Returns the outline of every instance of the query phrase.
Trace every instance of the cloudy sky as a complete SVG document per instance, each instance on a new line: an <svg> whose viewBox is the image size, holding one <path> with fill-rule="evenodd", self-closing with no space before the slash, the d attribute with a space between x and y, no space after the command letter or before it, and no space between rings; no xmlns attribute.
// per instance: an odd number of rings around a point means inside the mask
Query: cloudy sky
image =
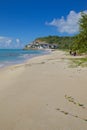
<svg viewBox="0 0 87 130"><path fill-rule="evenodd" d="M23 48L23 46L29 43L35 39L35 38L40 37L51 35L66 36L71 36L77 34L79 30L78 23L79 18L81 17L80 12L83 11L86 13L87 13L87 0L0 0L0 48Z"/></svg>

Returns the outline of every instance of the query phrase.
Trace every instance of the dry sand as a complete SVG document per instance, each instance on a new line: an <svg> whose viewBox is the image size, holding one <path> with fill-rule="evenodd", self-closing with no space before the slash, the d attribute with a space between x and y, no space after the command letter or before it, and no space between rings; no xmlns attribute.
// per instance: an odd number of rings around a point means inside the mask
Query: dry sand
<svg viewBox="0 0 87 130"><path fill-rule="evenodd" d="M87 68L70 68L68 67L69 63L70 62L66 59L67 57L64 52L60 51L56 51L52 53L52 54L44 56L37 57L30 60L27 63L19 65L11 66L4 69L0 70L0 130L87 130Z"/></svg>

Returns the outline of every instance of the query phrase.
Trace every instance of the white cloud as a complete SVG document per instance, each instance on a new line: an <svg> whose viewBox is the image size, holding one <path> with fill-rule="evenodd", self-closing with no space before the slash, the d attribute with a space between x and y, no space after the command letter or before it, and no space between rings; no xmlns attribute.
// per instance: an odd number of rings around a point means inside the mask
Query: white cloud
<svg viewBox="0 0 87 130"><path fill-rule="evenodd" d="M57 28L58 32L62 33L73 34L78 33L79 29L79 25L78 24L79 18L81 18L81 12L77 13L76 12L72 10L71 12L70 10L70 12L65 19L63 16L59 19L54 19L50 22L46 22L46 25L53 26ZM87 10L84 10L86 11L82 11L85 13L87 13Z"/></svg>
<svg viewBox="0 0 87 130"><path fill-rule="evenodd" d="M18 37L16 40L17 43L20 43L20 39Z"/></svg>
<svg viewBox="0 0 87 130"><path fill-rule="evenodd" d="M0 40L5 39L7 37L0 36Z"/></svg>
<svg viewBox="0 0 87 130"><path fill-rule="evenodd" d="M18 38L15 39L7 37L1 36L0 37L0 48L10 48L8 49L13 48L18 48L16 49L21 48L25 47L24 46L20 41L20 39Z"/></svg>
<svg viewBox="0 0 87 130"><path fill-rule="evenodd" d="M9 47L12 42L12 39L7 37L1 36L0 37L0 48L5 48Z"/></svg>
<svg viewBox="0 0 87 130"><path fill-rule="evenodd" d="M9 39L5 42L9 45L12 43L12 39Z"/></svg>
<svg viewBox="0 0 87 130"><path fill-rule="evenodd" d="M24 48L24 46L20 39L18 38L15 39L15 43L14 47L17 48Z"/></svg>

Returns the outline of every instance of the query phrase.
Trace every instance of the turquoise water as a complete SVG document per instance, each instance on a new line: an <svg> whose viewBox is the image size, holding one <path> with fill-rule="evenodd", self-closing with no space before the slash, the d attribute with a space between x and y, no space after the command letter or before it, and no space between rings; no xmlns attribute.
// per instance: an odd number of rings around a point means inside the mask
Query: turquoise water
<svg viewBox="0 0 87 130"><path fill-rule="evenodd" d="M29 59L33 57L40 56L38 55L43 55L49 53L48 51L40 50L28 50L14 49L0 49L0 68L3 67L14 64L16 64L24 62Z"/></svg>

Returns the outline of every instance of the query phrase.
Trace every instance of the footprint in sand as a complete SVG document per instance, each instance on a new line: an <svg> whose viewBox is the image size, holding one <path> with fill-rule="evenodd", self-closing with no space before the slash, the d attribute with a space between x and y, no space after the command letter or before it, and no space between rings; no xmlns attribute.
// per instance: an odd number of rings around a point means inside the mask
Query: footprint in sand
<svg viewBox="0 0 87 130"><path fill-rule="evenodd" d="M84 105L76 101L75 100L75 99L70 96L65 95L65 99L66 99L70 102L71 102L76 105L78 105L78 106L83 108L84 110L86 107Z"/></svg>
<svg viewBox="0 0 87 130"><path fill-rule="evenodd" d="M70 113L60 109L61 108L57 108L56 110L66 115L72 116L73 117L78 118L82 120L87 121L87 119L85 118L83 118L77 115L74 115Z"/></svg>

